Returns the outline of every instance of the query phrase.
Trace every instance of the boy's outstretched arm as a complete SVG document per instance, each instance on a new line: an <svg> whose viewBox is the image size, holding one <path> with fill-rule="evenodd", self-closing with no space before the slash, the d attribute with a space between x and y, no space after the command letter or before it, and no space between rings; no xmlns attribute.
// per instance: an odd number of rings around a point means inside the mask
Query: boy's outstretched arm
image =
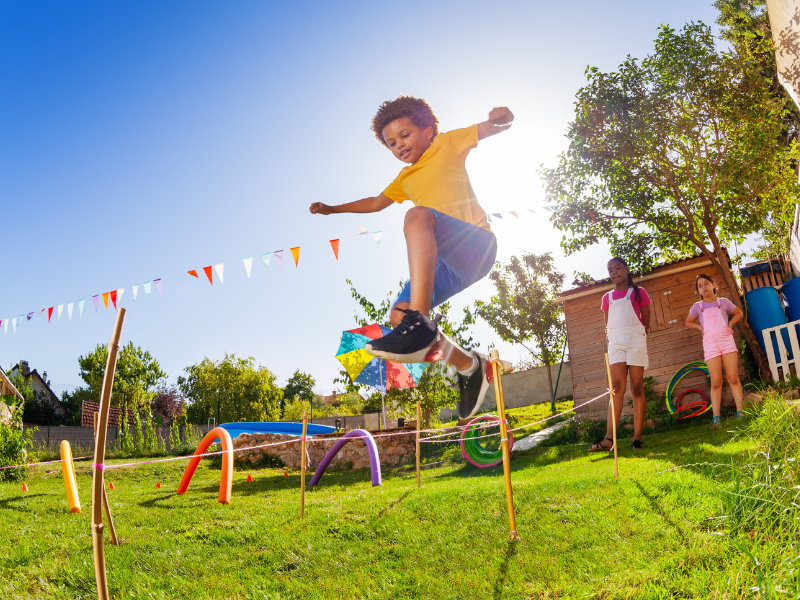
<svg viewBox="0 0 800 600"><path fill-rule="evenodd" d="M378 212L395 203L395 202L382 193L377 196L362 199L348 203L332 206L318 202L310 204L310 212L313 214L319 214L326 215L340 213L367 213Z"/></svg>
<svg viewBox="0 0 800 600"><path fill-rule="evenodd" d="M478 139L481 140L506 130L511 126L514 116L512 112L506 107L495 108L490 112L488 120L478 124Z"/></svg>

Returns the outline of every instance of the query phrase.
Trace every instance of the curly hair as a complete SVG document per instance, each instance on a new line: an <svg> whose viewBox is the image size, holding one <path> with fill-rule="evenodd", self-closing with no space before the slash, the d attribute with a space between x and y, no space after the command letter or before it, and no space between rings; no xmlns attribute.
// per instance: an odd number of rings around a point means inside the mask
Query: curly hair
<svg viewBox="0 0 800 600"><path fill-rule="evenodd" d="M439 132L439 121L430 105L424 99L420 99L413 96L406 96L400 95L397 99L383 102L372 121L371 128L377 138L383 145L388 147L382 135L383 129L391 122L399 118L408 117L417 127L424 129L430 126L433 130L433 140Z"/></svg>

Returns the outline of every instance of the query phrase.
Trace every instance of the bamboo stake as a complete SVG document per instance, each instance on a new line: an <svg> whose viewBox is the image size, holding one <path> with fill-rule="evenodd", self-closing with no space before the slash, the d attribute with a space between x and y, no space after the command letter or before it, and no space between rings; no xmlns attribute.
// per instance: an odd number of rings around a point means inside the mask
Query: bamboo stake
<svg viewBox="0 0 800 600"><path fill-rule="evenodd" d="M104 480L103 467L105 456L106 437L111 395L119 350L119 345L126 312L125 308L119 308L108 350L108 357L101 392L97 433L95 437L95 445L92 498L92 533L94 561L98 600L109 600L106 569L104 554L103 536L104 528L102 514L102 494L104 490Z"/></svg>
<svg viewBox="0 0 800 600"><path fill-rule="evenodd" d="M498 408L500 420L501 438L501 446L503 458L503 465L508 511L509 515L510 537L512 541L521 539L516 529L516 525L510 467L510 453L503 393L502 389L499 353L497 350L491 350L491 363L494 376L494 382L496 401Z"/></svg>
<svg viewBox="0 0 800 600"><path fill-rule="evenodd" d="M112 545L119 545L119 541L117 537L114 524L110 512L109 504L107 498L107 493L104 485L103 489L102 496L106 517L108 521ZM99 413L94 411L93 415L94 419L94 435L97 436L97 424Z"/></svg>
<svg viewBox="0 0 800 600"><path fill-rule="evenodd" d="M416 401L416 466L417 486L418 490L421 486L420 463L421 458L420 451L420 439L421 417L421 408L420 401Z"/></svg>
<svg viewBox="0 0 800 600"><path fill-rule="evenodd" d="M614 477L619 479L617 447L617 421L615 413L614 394L614 390L612 380L608 353L605 353L605 363L607 372L610 395L610 403L612 415L612 421L613 427L612 431L614 456Z"/></svg>
<svg viewBox="0 0 800 600"><path fill-rule="evenodd" d="M301 443L301 498L300 519L304 518L305 487L306 465L306 438L308 419L308 413L304 411L303 418L303 425Z"/></svg>

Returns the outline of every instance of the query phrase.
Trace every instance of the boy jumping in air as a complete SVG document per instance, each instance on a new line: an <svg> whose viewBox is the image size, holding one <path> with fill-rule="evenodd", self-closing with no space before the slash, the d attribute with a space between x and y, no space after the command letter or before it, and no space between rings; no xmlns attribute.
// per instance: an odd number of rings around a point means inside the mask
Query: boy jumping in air
<svg viewBox="0 0 800 600"><path fill-rule="evenodd" d="M400 95L396 100L384 102L372 121L372 129L378 140L406 165L392 183L379 195L336 206L315 202L310 207L311 214L368 213L381 211L393 204L411 200L415 205L405 215L404 234L407 242L410 279L395 301L391 315L392 332L366 346L366 352L380 358L400 362L422 362L439 344L444 360L457 368L460 394L459 411L461 418L469 418L478 412L488 389L486 356L475 352L467 352L438 332L437 324L429 315L431 310L487 275L495 262L497 245L484 211L478 204L465 168L465 161L470 150L477 146L479 141L509 128L514 118L509 108L494 108L486 122L439 134L438 119L426 100Z"/></svg>

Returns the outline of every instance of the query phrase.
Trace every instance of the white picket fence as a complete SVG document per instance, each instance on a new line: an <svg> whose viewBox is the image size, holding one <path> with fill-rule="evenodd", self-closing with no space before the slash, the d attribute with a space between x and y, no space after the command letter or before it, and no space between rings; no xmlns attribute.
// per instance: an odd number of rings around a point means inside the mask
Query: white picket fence
<svg viewBox="0 0 800 600"><path fill-rule="evenodd" d="M798 339L795 326L800 324L800 320L769 328L763 329L762 334L764 338L767 356L771 372L774 380L779 381L779 370L780 368L785 382L791 374L790 365L794 365L796 374L800 375L800 371L797 366L800 355L800 344L798 344ZM786 329L791 347L792 359L788 358L788 354L782 331ZM775 334L779 356L775 356L774 345L772 335L773 331Z"/></svg>

